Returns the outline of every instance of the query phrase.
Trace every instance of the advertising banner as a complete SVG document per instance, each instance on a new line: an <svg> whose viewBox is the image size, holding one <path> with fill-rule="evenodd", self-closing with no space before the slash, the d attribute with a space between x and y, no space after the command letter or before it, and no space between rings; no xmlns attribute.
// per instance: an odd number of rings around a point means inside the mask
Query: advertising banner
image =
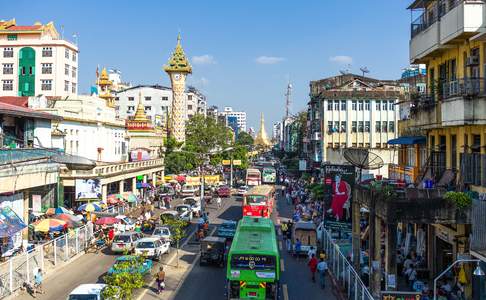
<svg viewBox="0 0 486 300"><path fill-rule="evenodd" d="M299 171L306 171L307 169L307 161L305 160L299 160Z"/></svg>
<svg viewBox="0 0 486 300"><path fill-rule="evenodd" d="M7 206L0 209L0 238L11 237L21 230L26 227L25 223L20 218L10 207Z"/></svg>
<svg viewBox="0 0 486 300"><path fill-rule="evenodd" d="M40 213L42 210L42 199L41 195L32 195L32 211L36 213Z"/></svg>
<svg viewBox="0 0 486 300"><path fill-rule="evenodd" d="M381 294L381 299L384 300L419 300L423 299L422 296L423 295L419 292L408 292L388 291L382 291Z"/></svg>
<svg viewBox="0 0 486 300"><path fill-rule="evenodd" d="M101 191L101 184L99 179L76 179L75 183L76 199L101 199L102 196Z"/></svg>
<svg viewBox="0 0 486 300"><path fill-rule="evenodd" d="M337 222L351 222L351 211L352 197L355 180L355 167L348 165L324 165L323 167L325 187L325 190L328 201L326 209L331 208L332 213L331 213Z"/></svg>

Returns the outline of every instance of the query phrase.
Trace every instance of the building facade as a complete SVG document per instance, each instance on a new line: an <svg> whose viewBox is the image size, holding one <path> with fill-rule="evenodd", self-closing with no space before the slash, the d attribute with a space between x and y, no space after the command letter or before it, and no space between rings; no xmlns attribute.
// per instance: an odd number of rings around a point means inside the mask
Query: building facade
<svg viewBox="0 0 486 300"><path fill-rule="evenodd" d="M0 94L6 96L33 96L37 95L54 96L67 96L76 95L78 91L78 46L62 38L52 22L44 25L39 23L29 26L17 26L15 19L8 21L0 21L0 47L1 51L0 58Z"/></svg>
<svg viewBox="0 0 486 300"><path fill-rule="evenodd" d="M187 108L186 119L191 119L194 115L199 114L206 116L207 114L207 103L206 96L200 91L196 88L192 86L188 86L186 90L187 104Z"/></svg>
<svg viewBox="0 0 486 300"><path fill-rule="evenodd" d="M223 111L218 112L218 116L223 116L227 118L230 117L236 117L237 123L240 131L247 131L247 125L246 112L242 111L236 111L231 107L227 106L225 107L224 107Z"/></svg>

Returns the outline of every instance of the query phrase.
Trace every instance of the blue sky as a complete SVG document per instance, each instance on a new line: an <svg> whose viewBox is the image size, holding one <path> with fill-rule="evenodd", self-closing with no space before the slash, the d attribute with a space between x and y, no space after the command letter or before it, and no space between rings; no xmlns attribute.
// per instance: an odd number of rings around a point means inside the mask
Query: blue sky
<svg viewBox="0 0 486 300"><path fill-rule="evenodd" d="M291 111L295 113L303 109L308 101L309 81L335 75L350 64L350 71L359 73L359 67L366 66L371 72L368 76L385 79L395 79L399 77L402 69L408 65L408 49L410 14L406 9L409 0L348 0L284 1L280 0L148 1L96 1L92 0L74 1L49 0L39 1L17 0L0 3L0 19L16 18L18 24L28 25L38 21L45 23L52 20L58 29L63 25L65 38L71 39L72 33L77 33L80 48L79 61L79 76L80 92L87 93L94 80L97 65L120 68L124 80L137 84L157 84L169 85L169 78L162 70L175 45L178 31L182 32L183 46L193 65L193 73L189 79L189 83L199 88L207 95L209 103L219 106L230 106L247 112L250 126L258 127L259 113L263 111L266 118L267 133L270 133L272 123L280 119L284 113L284 94L289 77L294 87Z"/></svg>

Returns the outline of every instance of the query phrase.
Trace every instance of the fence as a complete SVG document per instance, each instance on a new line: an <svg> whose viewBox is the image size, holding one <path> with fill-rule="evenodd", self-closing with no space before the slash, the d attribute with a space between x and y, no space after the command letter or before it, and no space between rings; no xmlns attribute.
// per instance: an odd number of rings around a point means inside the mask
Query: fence
<svg viewBox="0 0 486 300"><path fill-rule="evenodd" d="M37 245L32 249L19 255L14 256L4 263L0 264L0 299L4 298L19 289L26 282L33 283L34 275L38 268L42 269L44 273L48 272L56 268L60 264L68 261L72 258L86 249L90 241L97 233L86 225L78 228L75 228L73 232L67 233L55 239L42 244ZM121 214L125 212L125 208L121 206L117 207L112 206L103 210L103 212Z"/></svg>
<svg viewBox="0 0 486 300"><path fill-rule="evenodd" d="M326 230L324 230L323 239L323 247L326 252L329 270L333 273L339 285L345 289L346 295L348 300L374 300L372 295L363 283L360 277L354 269L352 265L341 252L338 245L332 240L330 233Z"/></svg>

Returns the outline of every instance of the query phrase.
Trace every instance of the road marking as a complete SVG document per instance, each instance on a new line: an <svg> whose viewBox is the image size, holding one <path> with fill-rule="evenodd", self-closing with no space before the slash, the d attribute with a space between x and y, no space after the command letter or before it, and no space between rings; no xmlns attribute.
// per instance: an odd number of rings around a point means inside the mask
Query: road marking
<svg viewBox="0 0 486 300"><path fill-rule="evenodd" d="M282 241L279 241L279 250L282 251Z"/></svg>
<svg viewBox="0 0 486 300"><path fill-rule="evenodd" d="M288 292L287 284L283 284L282 286L283 298L284 300L288 300L289 299Z"/></svg>
<svg viewBox="0 0 486 300"><path fill-rule="evenodd" d="M285 270L284 261L282 257L280 260L281 267L281 271L284 272Z"/></svg>

